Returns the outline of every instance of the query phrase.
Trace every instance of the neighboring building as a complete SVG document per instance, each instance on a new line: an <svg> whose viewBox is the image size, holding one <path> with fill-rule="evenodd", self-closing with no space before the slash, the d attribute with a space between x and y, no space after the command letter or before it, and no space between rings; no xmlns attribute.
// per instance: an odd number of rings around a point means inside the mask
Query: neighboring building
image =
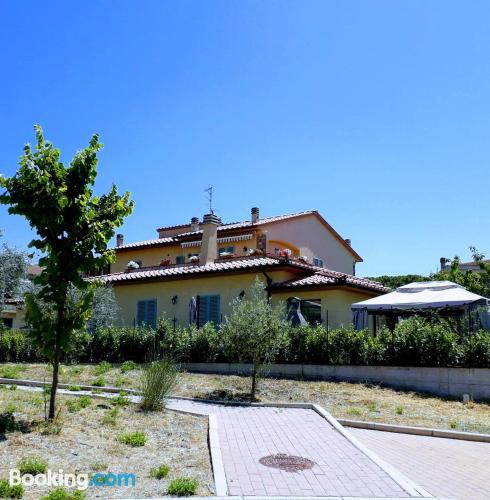
<svg viewBox="0 0 490 500"><path fill-rule="evenodd" d="M25 319L24 300L19 297L15 298L6 298L3 307L0 312L0 321L6 328L20 329L25 328ZM42 272L42 269L37 265L32 265L28 267L27 278L31 280Z"/></svg>
<svg viewBox="0 0 490 500"><path fill-rule="evenodd" d="M231 310L230 303L235 298L244 295L257 277L263 280L274 303L281 300L297 303L304 317L310 322L322 322L332 327L351 323L351 304L387 292L387 288L378 283L355 277L355 264L363 259L351 248L350 240L344 240L316 210L260 219L258 208L252 208L250 221L224 224L214 213L205 215L202 222L194 217L189 224L158 228L158 238L134 243L125 244L122 234L117 236L116 261L99 278L112 284L122 312L121 324L128 326L143 324L154 325L159 316L165 315L179 325L187 325L193 321L200 326L209 321L220 323Z"/></svg>
<svg viewBox="0 0 490 500"><path fill-rule="evenodd" d="M473 261L469 262L462 262L458 265L461 271L471 271L482 272L482 271L478 263ZM441 257L440 262L441 272L451 267L451 260L443 257ZM490 264L490 260L484 260L483 262L486 264Z"/></svg>

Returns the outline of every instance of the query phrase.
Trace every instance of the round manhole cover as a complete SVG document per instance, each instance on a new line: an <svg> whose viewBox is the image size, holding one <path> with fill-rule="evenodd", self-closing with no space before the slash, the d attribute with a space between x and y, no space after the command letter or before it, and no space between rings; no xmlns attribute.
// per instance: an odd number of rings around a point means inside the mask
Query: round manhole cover
<svg viewBox="0 0 490 500"><path fill-rule="evenodd" d="M259 461L264 466L280 469L289 472L297 472L301 470L311 469L315 464L314 462L306 458L284 454L276 454L260 458Z"/></svg>

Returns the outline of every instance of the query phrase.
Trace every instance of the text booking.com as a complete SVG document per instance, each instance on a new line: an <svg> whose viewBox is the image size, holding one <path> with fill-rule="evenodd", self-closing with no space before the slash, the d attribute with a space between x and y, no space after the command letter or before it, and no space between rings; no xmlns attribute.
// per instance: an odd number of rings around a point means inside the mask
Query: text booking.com
<svg viewBox="0 0 490 500"><path fill-rule="evenodd" d="M66 473L61 469L57 472L49 470L45 473L33 475L31 474L21 474L20 470L16 469L11 469L9 473L9 482L10 486L20 485L27 486L43 486L56 487L75 488L81 490L85 490L89 487L132 487L136 486L136 475L132 473L96 473L92 475L84 473L76 474L70 473Z"/></svg>

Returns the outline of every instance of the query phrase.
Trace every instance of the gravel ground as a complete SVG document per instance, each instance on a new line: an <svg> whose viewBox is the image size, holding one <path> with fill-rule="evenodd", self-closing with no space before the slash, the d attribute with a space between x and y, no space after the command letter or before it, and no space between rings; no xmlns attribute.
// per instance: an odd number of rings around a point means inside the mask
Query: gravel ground
<svg viewBox="0 0 490 500"><path fill-rule="evenodd" d="M5 434L6 439L0 442L0 479L8 477L8 472L23 458L41 457L47 460L49 469L56 471L61 468L67 473L82 472L92 474L97 472L134 473L137 478L135 487L89 487L86 498L141 498L165 495L169 479L185 476L196 478L199 484L198 495L210 495L214 493L214 486L207 443L207 418L182 414L170 411L143 413L134 405L120 406L115 425L102 421L112 408L109 402L96 399L87 407L73 413L68 410L67 400L76 401L76 396L59 396L59 405L63 422L62 429L59 435L43 435L40 428L32 422L42 421L44 406L42 393L28 393L20 390L14 391L3 388L0 392L0 414L8 408L16 410L14 414L17 421L31 421L31 431L26 433L16 432ZM143 431L147 437L146 446L133 447L120 443L117 439L120 434L130 431ZM163 464L171 466L168 478L161 480L150 478L150 469ZM26 487L26 499L38 499L52 488Z"/></svg>
<svg viewBox="0 0 490 500"><path fill-rule="evenodd" d="M371 385L351 383L316 381L305 381L278 379L261 379L259 387L258 398L265 402L310 402L322 405L337 418L374 421L392 424L408 425L486 433L490 433L490 405L486 403L470 403L464 406L463 402L406 391L398 391ZM251 383L247 377L194 374L187 373L182 375L180 383L175 392L176 395L206 398L227 399L244 399ZM115 365L104 374L98 375L99 367L95 365L62 366L61 381L67 383L91 384L100 376L106 384L129 388L138 388L141 375L141 368L123 374L119 366ZM13 373L19 378L28 378L38 380L50 380L51 373L45 364L0 364L0 376Z"/></svg>

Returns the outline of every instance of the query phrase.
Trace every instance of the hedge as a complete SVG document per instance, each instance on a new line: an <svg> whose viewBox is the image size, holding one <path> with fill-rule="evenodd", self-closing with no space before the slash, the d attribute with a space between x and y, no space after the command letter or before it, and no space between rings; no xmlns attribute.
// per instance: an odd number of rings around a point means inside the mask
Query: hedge
<svg viewBox="0 0 490 500"><path fill-rule="evenodd" d="M430 322L424 319L415 317L399 323L393 332L383 328L375 337L367 330L357 331L352 328L341 328L328 331L324 326L286 327L276 362L296 364L337 364L368 365L490 367L490 335L482 331L460 335L444 322ZM81 331L74 335L72 349L64 361L90 363L105 361L120 363L125 361L146 362L166 355L173 357L182 362L233 362L238 360L226 358L223 352L222 332L209 323L200 329L194 327L174 329L168 320L160 319L155 329L139 327L133 328L112 327L99 329L92 333ZM26 332L0 329L0 361L23 362L43 361Z"/></svg>

